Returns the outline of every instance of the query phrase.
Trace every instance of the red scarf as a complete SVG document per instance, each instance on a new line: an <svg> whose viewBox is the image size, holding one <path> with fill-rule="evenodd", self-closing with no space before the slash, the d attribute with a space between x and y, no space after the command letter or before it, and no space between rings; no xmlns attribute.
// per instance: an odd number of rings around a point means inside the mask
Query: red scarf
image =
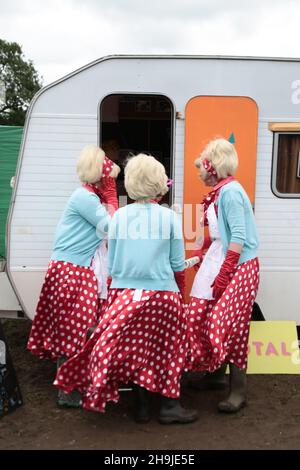
<svg viewBox="0 0 300 470"><path fill-rule="evenodd" d="M204 213L204 225L208 225L207 214L207 210L210 204L213 203L215 204L216 216L217 214L217 209L216 202L218 198L221 188L225 185L235 180L233 176L228 177L221 180L214 186L212 191L207 194L202 201Z"/></svg>
<svg viewBox="0 0 300 470"><path fill-rule="evenodd" d="M105 155L105 156L102 169L102 177L109 176L114 166L114 162L112 161Z"/></svg>
<svg viewBox="0 0 300 470"><path fill-rule="evenodd" d="M90 183L85 183L81 185L88 191L95 194L99 197L101 203L103 202L101 198L100 191L99 193L100 189L94 184Z"/></svg>
<svg viewBox="0 0 300 470"><path fill-rule="evenodd" d="M82 186L90 192L94 193L98 195L97 193L99 190L96 186L95 184L89 183L83 183Z"/></svg>

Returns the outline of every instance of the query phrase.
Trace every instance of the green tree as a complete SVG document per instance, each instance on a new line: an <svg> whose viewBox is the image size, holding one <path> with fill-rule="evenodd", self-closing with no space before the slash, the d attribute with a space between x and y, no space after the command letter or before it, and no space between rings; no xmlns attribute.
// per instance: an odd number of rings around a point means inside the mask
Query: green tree
<svg viewBox="0 0 300 470"><path fill-rule="evenodd" d="M42 81L34 67L32 61L25 59L21 46L14 42L9 42L0 39L0 125L24 125L25 116L31 100L35 94L41 87Z"/></svg>

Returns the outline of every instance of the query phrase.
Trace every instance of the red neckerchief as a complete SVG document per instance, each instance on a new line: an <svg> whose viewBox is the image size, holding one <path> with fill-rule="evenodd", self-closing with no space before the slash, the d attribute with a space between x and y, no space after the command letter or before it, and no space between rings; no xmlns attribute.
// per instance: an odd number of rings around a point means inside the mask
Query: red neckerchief
<svg viewBox="0 0 300 470"><path fill-rule="evenodd" d="M102 203L101 196L99 193L99 189L95 184L89 183L84 183L82 186L88 191L95 194L99 197L101 203Z"/></svg>
<svg viewBox="0 0 300 470"><path fill-rule="evenodd" d="M216 216L217 214L217 209L216 202L218 198L221 188L225 185L235 180L233 176L230 176L226 178L221 180L214 186L212 191L207 194L202 201L204 213L204 225L208 225L207 214L207 210L210 204L213 203L215 204Z"/></svg>
<svg viewBox="0 0 300 470"><path fill-rule="evenodd" d="M98 189L95 184L89 183L84 183L82 186L90 192L97 194L97 191Z"/></svg>

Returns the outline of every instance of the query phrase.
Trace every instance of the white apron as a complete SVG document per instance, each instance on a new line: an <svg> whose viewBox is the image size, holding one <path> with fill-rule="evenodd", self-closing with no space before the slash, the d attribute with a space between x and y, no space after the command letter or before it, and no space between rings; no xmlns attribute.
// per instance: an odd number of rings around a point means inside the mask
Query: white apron
<svg viewBox="0 0 300 470"><path fill-rule="evenodd" d="M101 243L96 250L94 257L93 257L91 266L94 271L95 277L97 278L98 288L98 297L101 299L107 299L107 279L108 275L107 262L107 241L105 238Z"/></svg>
<svg viewBox="0 0 300 470"><path fill-rule="evenodd" d="M220 237L217 217L215 211L214 203L211 203L207 210L207 217L210 237L213 241L206 254L195 277L190 295L197 298L211 300L213 299L211 286L215 278L219 272L222 264L225 258L224 255L222 243Z"/></svg>

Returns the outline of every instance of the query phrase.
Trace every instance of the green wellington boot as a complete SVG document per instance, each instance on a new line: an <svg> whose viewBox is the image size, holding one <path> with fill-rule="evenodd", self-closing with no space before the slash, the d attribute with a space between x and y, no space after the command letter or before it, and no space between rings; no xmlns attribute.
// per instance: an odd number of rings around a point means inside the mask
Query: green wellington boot
<svg viewBox="0 0 300 470"><path fill-rule="evenodd" d="M57 402L59 406L64 407L73 408L77 408L81 407L81 396L77 390L74 390L68 394L59 389L58 394L58 400ZM69 359L67 358L60 358L58 359L57 360L57 371L61 365Z"/></svg>
<svg viewBox="0 0 300 470"><path fill-rule="evenodd" d="M150 411L149 396L149 392L144 388L138 385L134 384L133 386L134 406L134 418L137 423L148 423L150 420Z"/></svg>
<svg viewBox="0 0 300 470"><path fill-rule="evenodd" d="M230 370L230 392L228 398L218 404L218 411L225 413L236 413L247 404L247 388L246 369L240 369L235 365L231 363L229 364Z"/></svg>
<svg viewBox="0 0 300 470"><path fill-rule="evenodd" d="M198 414L196 410L192 409L184 409L180 403L179 399L175 399L162 396L161 399L161 405L159 417L159 422L162 424L171 424L175 423L186 424L194 422L198 419Z"/></svg>
<svg viewBox="0 0 300 470"><path fill-rule="evenodd" d="M218 369L212 373L207 373L200 377L195 376L191 376L188 382L188 386L194 389L201 390L223 390L227 387L227 382L225 374L226 372L227 364L224 364Z"/></svg>

